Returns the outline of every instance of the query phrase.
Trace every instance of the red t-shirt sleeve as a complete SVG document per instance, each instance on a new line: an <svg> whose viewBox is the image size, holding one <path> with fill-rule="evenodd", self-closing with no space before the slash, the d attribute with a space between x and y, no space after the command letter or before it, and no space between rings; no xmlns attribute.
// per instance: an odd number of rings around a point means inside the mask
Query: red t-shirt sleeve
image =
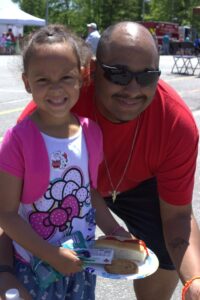
<svg viewBox="0 0 200 300"><path fill-rule="evenodd" d="M34 101L31 101L25 108L22 112L18 118L17 122L19 123L20 122L27 116L33 113L33 112L36 108L36 103L35 105Z"/></svg>
<svg viewBox="0 0 200 300"><path fill-rule="evenodd" d="M198 151L198 138L199 140L198 130L192 115L182 109L181 117L177 111L177 118L171 123L171 127L170 134L166 143L165 159L162 162L158 169L157 175L158 189L160 198L167 202L171 204L178 205L184 205L190 203L192 199L194 184L194 180L196 167L196 163Z"/></svg>

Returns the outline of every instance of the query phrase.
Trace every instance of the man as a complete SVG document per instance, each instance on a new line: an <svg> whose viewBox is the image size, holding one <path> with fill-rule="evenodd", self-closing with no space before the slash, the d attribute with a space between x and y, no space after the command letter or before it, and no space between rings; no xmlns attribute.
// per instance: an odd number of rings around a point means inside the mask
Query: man
<svg viewBox="0 0 200 300"><path fill-rule="evenodd" d="M14 43L16 42L16 39L13 33L11 28L9 28L7 34L7 36L9 36L11 41Z"/></svg>
<svg viewBox="0 0 200 300"><path fill-rule="evenodd" d="M94 56L96 56L96 51L98 43L100 38L100 34L98 30L97 31L97 27L96 23L89 23L91 24L87 24L88 31L88 35L85 41L86 41L86 42L90 47Z"/></svg>
<svg viewBox="0 0 200 300"><path fill-rule="evenodd" d="M199 55L200 51L200 39L197 34L196 37L194 41L194 51L195 55Z"/></svg>
<svg viewBox="0 0 200 300"><path fill-rule="evenodd" d="M170 38L168 34L165 34L162 39L163 53L165 55L169 55L170 53L169 54L170 46Z"/></svg>
<svg viewBox="0 0 200 300"><path fill-rule="evenodd" d="M192 212L191 204L198 143L198 133L195 123L189 110L177 94L165 83L159 79L159 58L155 43L150 33L141 25L130 22L122 22L108 28L102 35L98 46L96 66L94 74L95 88L92 84L88 88L84 88L75 111L96 120L102 129L104 140L104 161L100 167L98 187L111 209L124 220L133 235L145 241L148 247L154 251L159 258L160 268L152 275L143 279L134 281L134 288L138 300L169 300L177 284L179 277L183 283L195 276L200 276L200 236L198 227ZM200 300L200 279L196 279L191 284L186 294L186 300ZM25 114L35 108L30 104ZM12 275L7 273L7 280L11 280Z"/></svg>

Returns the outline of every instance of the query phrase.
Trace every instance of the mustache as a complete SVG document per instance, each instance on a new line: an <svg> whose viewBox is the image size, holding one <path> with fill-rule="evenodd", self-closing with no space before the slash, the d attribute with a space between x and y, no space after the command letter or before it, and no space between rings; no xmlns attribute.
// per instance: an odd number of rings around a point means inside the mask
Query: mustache
<svg viewBox="0 0 200 300"><path fill-rule="evenodd" d="M125 99L134 100L145 100L148 98L144 95L142 95L134 96L134 97L131 95L127 93L116 93L112 95L112 98L117 98L121 99L121 98Z"/></svg>

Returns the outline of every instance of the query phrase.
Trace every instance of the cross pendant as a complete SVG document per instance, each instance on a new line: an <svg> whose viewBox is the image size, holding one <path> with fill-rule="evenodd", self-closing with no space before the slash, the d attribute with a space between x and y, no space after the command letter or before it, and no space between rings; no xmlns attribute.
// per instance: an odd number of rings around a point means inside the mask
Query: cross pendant
<svg viewBox="0 0 200 300"><path fill-rule="evenodd" d="M113 203L114 203L116 199L118 194L120 193L115 190L113 190L112 194L111 192Z"/></svg>

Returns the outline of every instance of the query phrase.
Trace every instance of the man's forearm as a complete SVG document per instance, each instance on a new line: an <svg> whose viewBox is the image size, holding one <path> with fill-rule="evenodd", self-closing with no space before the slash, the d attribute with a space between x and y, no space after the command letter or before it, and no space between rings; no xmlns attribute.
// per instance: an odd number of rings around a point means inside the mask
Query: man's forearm
<svg viewBox="0 0 200 300"><path fill-rule="evenodd" d="M13 249L12 240L5 234L1 228L0 229L0 265L8 265L13 266Z"/></svg>
<svg viewBox="0 0 200 300"><path fill-rule="evenodd" d="M167 247L175 265L181 279L183 283L195 276L200 276L200 232L196 221L193 214L190 219L186 218L179 219L179 221L174 223L172 230L167 229L165 232Z"/></svg>

